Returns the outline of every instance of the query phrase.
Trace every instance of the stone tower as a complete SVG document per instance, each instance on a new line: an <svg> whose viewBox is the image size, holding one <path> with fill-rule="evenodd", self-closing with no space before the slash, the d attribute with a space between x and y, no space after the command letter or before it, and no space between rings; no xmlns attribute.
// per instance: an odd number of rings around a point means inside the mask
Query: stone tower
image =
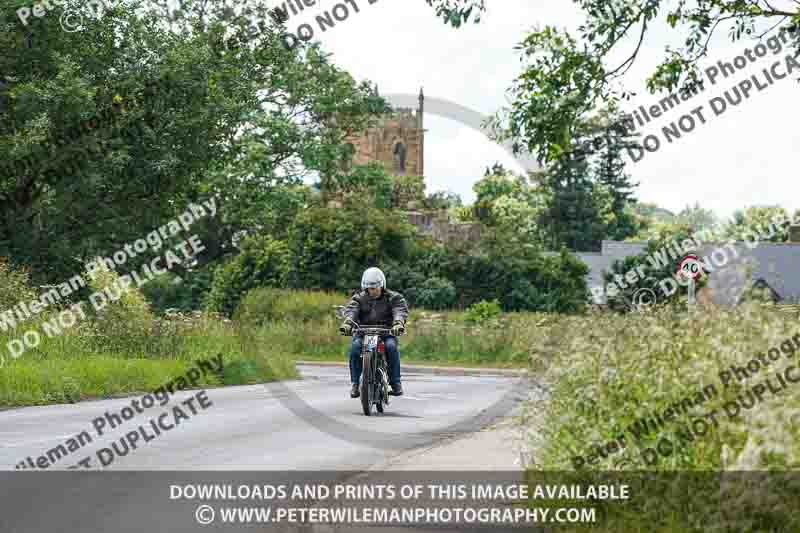
<svg viewBox="0 0 800 533"><path fill-rule="evenodd" d="M423 122L424 108L424 95L421 88L419 96L419 106L417 110L406 108L396 108L394 112L381 117L377 124L361 134L348 137L345 142L352 144L354 148L353 164L359 165L381 161L389 174L424 176L424 126Z"/></svg>

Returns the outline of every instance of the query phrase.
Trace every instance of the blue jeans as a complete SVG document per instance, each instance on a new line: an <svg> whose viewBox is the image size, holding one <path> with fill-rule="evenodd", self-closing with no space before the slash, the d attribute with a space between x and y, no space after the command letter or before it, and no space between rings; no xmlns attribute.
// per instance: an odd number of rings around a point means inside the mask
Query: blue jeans
<svg viewBox="0 0 800 533"><path fill-rule="evenodd" d="M391 336L387 336L384 340L385 349L389 365L389 378L390 384L395 384L401 382L400 364L400 360L397 337ZM362 371L361 351L363 343L363 337L359 336L353 336L351 347L349 355L351 380L351 384L358 384Z"/></svg>

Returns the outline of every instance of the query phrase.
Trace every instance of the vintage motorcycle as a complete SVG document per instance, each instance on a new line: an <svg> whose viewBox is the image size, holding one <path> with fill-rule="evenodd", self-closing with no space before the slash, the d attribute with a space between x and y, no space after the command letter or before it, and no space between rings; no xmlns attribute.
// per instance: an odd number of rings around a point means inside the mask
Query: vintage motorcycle
<svg viewBox="0 0 800 533"><path fill-rule="evenodd" d="M391 329L384 326L364 326L354 323L352 335L363 335L363 340L361 353L362 365L362 372L360 380L360 397L363 411L366 416L371 416L373 404L378 413L383 413L385 406L389 405L389 395L390 387L388 379L388 362L384 342L385 337L392 335Z"/></svg>

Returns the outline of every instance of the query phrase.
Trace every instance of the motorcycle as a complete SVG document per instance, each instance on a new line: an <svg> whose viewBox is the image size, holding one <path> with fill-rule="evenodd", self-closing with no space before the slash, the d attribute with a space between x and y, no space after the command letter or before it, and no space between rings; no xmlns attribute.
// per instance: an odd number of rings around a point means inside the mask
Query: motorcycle
<svg viewBox="0 0 800 533"><path fill-rule="evenodd" d="M391 329L384 326L363 326L353 323L353 334L363 336L361 355L362 363L362 372L360 380L360 397L363 411L366 416L371 416L373 404L379 414L384 412L384 407L389 405L389 395L390 387L388 379L388 363L384 341L385 337L392 335Z"/></svg>

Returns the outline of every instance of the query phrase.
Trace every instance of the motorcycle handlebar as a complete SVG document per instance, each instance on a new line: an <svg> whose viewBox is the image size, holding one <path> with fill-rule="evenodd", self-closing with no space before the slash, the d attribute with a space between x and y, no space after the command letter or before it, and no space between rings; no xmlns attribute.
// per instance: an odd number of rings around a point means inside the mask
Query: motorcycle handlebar
<svg viewBox="0 0 800 533"><path fill-rule="evenodd" d="M344 336L349 336L353 333L363 334L384 335L392 335L391 328L383 326L360 326L357 324L353 324L352 333L340 333ZM399 335L402 335L406 332L404 331Z"/></svg>

